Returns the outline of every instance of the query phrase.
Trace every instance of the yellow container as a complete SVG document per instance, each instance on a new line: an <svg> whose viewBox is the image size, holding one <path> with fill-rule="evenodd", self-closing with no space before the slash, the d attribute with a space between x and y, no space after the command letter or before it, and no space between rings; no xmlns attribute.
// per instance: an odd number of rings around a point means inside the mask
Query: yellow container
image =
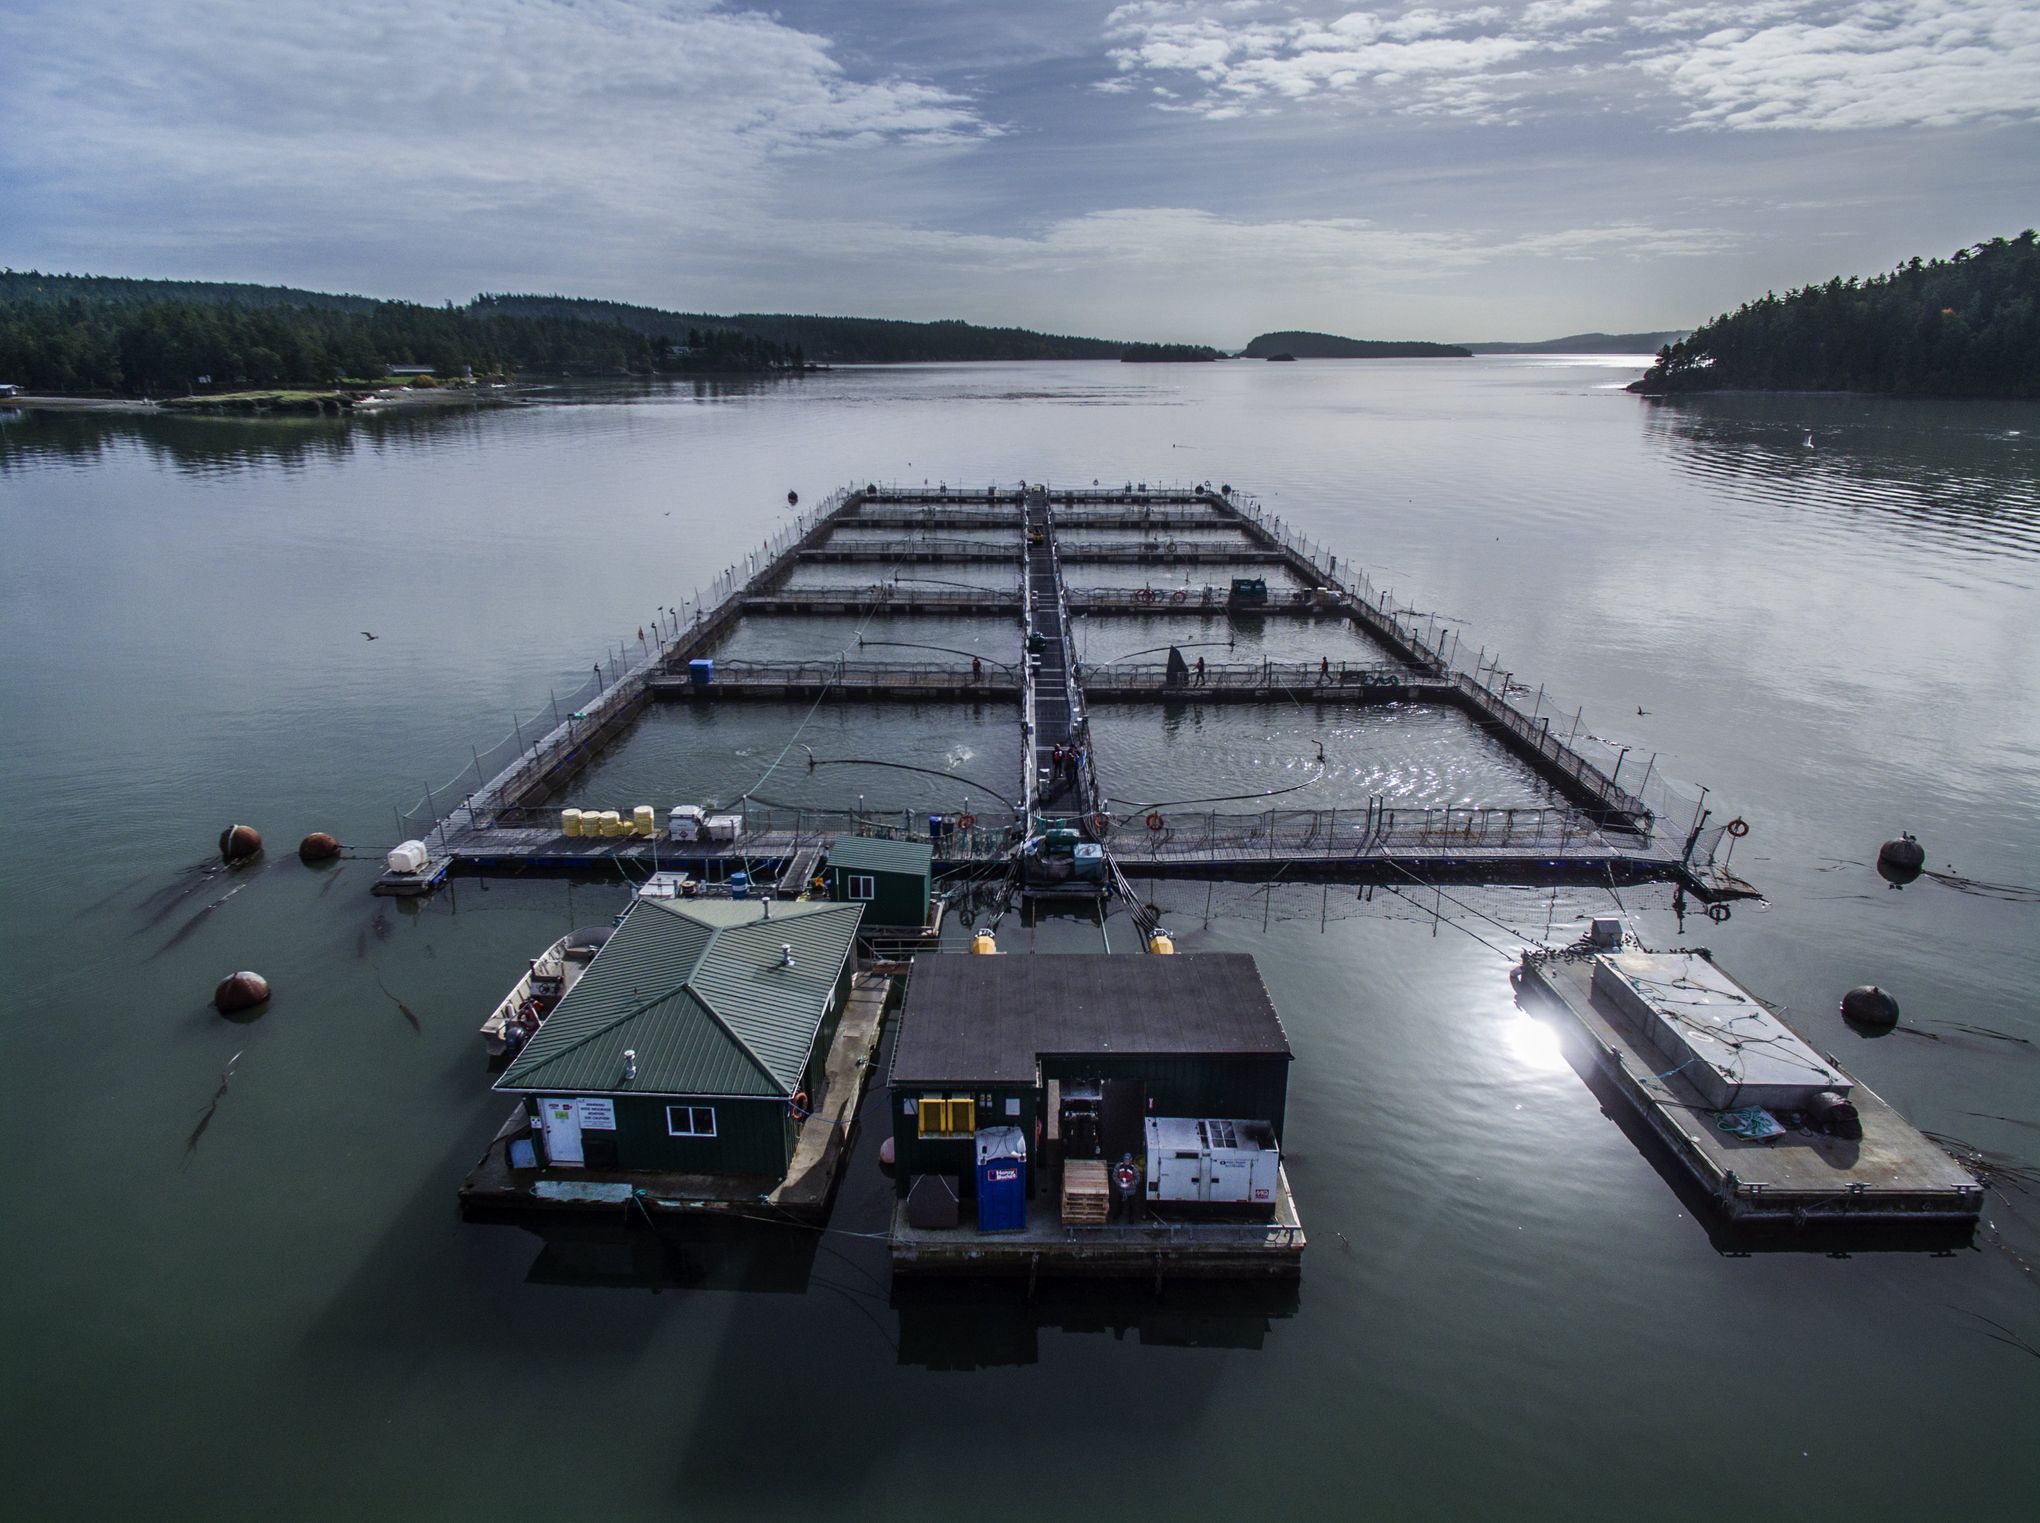
<svg viewBox="0 0 2040 1523"><path fill-rule="evenodd" d="M600 834L605 837L618 837L627 833L618 810L605 810L600 813Z"/></svg>
<svg viewBox="0 0 2040 1523"><path fill-rule="evenodd" d="M561 811L561 829L564 836L571 837L580 837L583 833L583 818L582 811L576 808L566 808Z"/></svg>
<svg viewBox="0 0 2040 1523"><path fill-rule="evenodd" d="M989 930L979 930L973 938L970 949L973 955L992 955L997 953L996 940Z"/></svg>
<svg viewBox="0 0 2040 1523"><path fill-rule="evenodd" d="M632 825L633 833L638 836L649 837L656 835L658 828L656 811L653 806L641 805L634 808Z"/></svg>
<svg viewBox="0 0 2040 1523"><path fill-rule="evenodd" d="M1164 932L1158 932L1150 938L1148 949L1151 954L1162 955L1175 955L1175 945L1172 938Z"/></svg>

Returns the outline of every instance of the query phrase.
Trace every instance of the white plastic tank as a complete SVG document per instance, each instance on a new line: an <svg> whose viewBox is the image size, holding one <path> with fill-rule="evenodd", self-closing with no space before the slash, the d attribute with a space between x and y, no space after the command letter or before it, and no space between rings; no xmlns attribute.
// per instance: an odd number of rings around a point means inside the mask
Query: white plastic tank
<svg viewBox="0 0 2040 1523"><path fill-rule="evenodd" d="M674 841L694 841L700 838L704 811L697 806L689 805L677 805L669 810L669 834Z"/></svg>
<svg viewBox="0 0 2040 1523"><path fill-rule="evenodd" d="M733 814L708 816L703 825L703 837L710 841L726 843L736 841L741 825L741 817Z"/></svg>
<svg viewBox="0 0 2040 1523"><path fill-rule="evenodd" d="M389 852L387 858L388 869L392 872L416 874L423 871L429 859L429 854L423 841L414 839L403 842Z"/></svg>
<svg viewBox="0 0 2040 1523"><path fill-rule="evenodd" d="M561 833L568 837L580 837L583 833L583 817L581 809L568 807L561 810Z"/></svg>

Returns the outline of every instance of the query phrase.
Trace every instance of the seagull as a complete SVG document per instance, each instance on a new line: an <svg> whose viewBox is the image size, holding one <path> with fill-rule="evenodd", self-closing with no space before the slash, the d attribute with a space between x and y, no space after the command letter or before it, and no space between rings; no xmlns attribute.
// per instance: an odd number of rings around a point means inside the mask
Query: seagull
<svg viewBox="0 0 2040 1523"><path fill-rule="evenodd" d="M364 630L360 632L368 640L373 641L379 638L376 634Z"/></svg>

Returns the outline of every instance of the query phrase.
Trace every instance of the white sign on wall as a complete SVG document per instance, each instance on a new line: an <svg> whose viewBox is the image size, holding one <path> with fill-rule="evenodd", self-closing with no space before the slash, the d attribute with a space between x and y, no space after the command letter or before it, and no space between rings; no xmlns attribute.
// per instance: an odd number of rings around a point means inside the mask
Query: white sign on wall
<svg viewBox="0 0 2040 1523"><path fill-rule="evenodd" d="M615 1130L616 1125L613 1101L605 1098L584 1098L576 1101L581 1128L588 1129Z"/></svg>

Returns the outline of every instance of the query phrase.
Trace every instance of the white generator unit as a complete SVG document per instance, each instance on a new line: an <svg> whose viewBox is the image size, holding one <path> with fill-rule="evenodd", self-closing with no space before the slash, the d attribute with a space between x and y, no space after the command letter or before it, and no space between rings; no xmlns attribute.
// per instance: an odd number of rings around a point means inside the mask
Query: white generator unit
<svg viewBox="0 0 2040 1523"><path fill-rule="evenodd" d="M1146 1120L1146 1201L1153 1205L1212 1205L1273 1211L1279 1188L1280 1152L1270 1123L1246 1120L1151 1117Z"/></svg>
<svg viewBox="0 0 2040 1523"><path fill-rule="evenodd" d="M701 824L701 839L718 843L731 843L737 839L741 829L742 817L734 814L708 815Z"/></svg>
<svg viewBox="0 0 2040 1523"><path fill-rule="evenodd" d="M669 837L675 841L693 842L701 838L704 812L700 807L691 805L677 805L670 809L668 819Z"/></svg>

